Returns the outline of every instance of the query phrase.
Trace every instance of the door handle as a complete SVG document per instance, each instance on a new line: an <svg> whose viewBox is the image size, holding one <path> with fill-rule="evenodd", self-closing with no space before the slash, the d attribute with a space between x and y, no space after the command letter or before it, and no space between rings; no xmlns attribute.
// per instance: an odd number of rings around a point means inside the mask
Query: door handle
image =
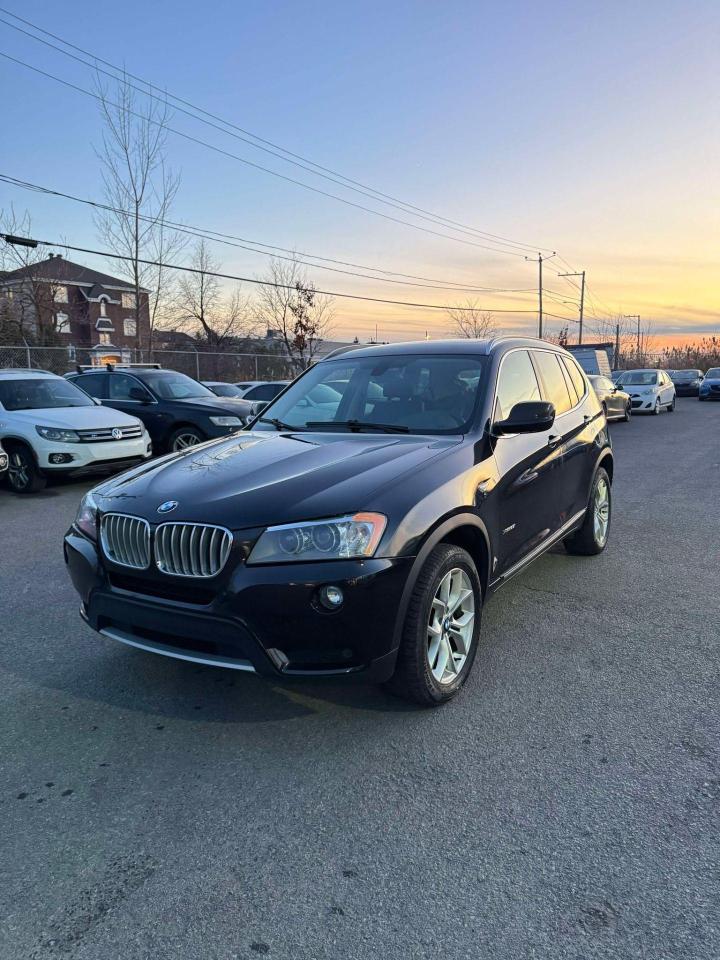
<svg viewBox="0 0 720 960"><path fill-rule="evenodd" d="M526 485L538 478L539 474L537 470L528 469L524 473L520 475L516 481L517 485Z"/></svg>
<svg viewBox="0 0 720 960"><path fill-rule="evenodd" d="M554 448L560 443L562 438L556 435L550 435L547 440L547 444L550 448Z"/></svg>

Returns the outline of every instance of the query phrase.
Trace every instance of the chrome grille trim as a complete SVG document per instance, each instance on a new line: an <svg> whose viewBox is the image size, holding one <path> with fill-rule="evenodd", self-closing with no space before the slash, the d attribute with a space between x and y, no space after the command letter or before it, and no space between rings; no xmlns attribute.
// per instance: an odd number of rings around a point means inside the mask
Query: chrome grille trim
<svg viewBox="0 0 720 960"><path fill-rule="evenodd" d="M101 522L101 544L106 557L118 565L136 569L147 569L150 564L150 529L148 521L134 516L115 513L108 513L103 515Z"/></svg>
<svg viewBox="0 0 720 960"><path fill-rule="evenodd" d="M112 434L112 429L119 429L122 435L119 440L132 439L137 439L142 437L143 429L141 425L133 425L114 428L82 429L77 431L80 441L86 443L116 441Z"/></svg>
<svg viewBox="0 0 720 960"><path fill-rule="evenodd" d="M232 547L232 533L224 527L183 522L162 524L155 529L155 561L158 570L163 573L176 576L199 578L213 577L220 573L227 561Z"/></svg>

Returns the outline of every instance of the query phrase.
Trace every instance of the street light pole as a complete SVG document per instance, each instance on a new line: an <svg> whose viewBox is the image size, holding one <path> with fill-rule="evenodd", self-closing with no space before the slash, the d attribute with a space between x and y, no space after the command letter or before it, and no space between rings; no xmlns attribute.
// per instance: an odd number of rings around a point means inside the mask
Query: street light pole
<svg viewBox="0 0 720 960"><path fill-rule="evenodd" d="M637 326L637 343L636 350L638 364L640 362L641 346L641 332L640 323L641 319L640 315L625 315L624 318L630 320L636 320Z"/></svg>

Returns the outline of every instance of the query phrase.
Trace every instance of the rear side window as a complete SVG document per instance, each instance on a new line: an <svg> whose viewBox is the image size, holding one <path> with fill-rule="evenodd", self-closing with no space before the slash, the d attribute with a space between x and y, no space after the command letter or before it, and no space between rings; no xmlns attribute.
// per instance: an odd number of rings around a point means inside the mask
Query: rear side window
<svg viewBox="0 0 720 960"><path fill-rule="evenodd" d="M528 352L523 350L510 352L502 361L498 380L495 413L496 420L503 420L508 417L513 406L521 402L540 401L539 385Z"/></svg>
<svg viewBox="0 0 720 960"><path fill-rule="evenodd" d="M248 391L246 395L246 399L257 401L271 400L279 394L284 387L284 384L268 383L256 387Z"/></svg>
<svg viewBox="0 0 720 960"><path fill-rule="evenodd" d="M105 389L106 373L88 373L80 376L74 380L75 384L91 396L103 400L106 396Z"/></svg>
<svg viewBox="0 0 720 960"><path fill-rule="evenodd" d="M560 358L551 351L533 351L533 361L538 369L542 386L543 399L553 403L555 407L556 416L566 412L576 403L571 398L560 364Z"/></svg>
<svg viewBox="0 0 720 960"><path fill-rule="evenodd" d="M571 357L563 357L562 360L579 399L583 397L586 390L585 379L577 363ZM598 379L603 389L612 389L612 385L606 378L602 377Z"/></svg>

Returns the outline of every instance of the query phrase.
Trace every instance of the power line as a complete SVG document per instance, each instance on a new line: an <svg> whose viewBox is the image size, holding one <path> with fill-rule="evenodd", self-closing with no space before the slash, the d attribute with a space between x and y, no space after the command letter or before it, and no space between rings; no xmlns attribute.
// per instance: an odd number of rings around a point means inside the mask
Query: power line
<svg viewBox="0 0 720 960"><path fill-rule="evenodd" d="M531 288L508 288L481 286L462 286L456 281L435 281L431 278L408 275L310 254L249 240L210 229L177 222L144 214L137 214L140 220L165 226L174 231L205 239L279 259L291 261L303 258L303 262L313 267L356 277L422 288L445 290L453 292L490 293L518 293L529 292ZM125 216L136 216L133 212L104 203L80 197L0 173L0 181L36 192L73 201L97 209ZM353 266L386 274L407 277L411 280L421 280L429 282L415 283L392 279L388 276L377 276L339 269L311 262L313 260L322 260L347 266ZM278 250L292 254L288 257L272 252ZM259 246L266 246L272 251L258 249Z"/></svg>
<svg viewBox="0 0 720 960"><path fill-rule="evenodd" d="M272 281L246 277L214 271L206 271L196 268L143 258L135 258L125 255L70 244L65 241L51 241L17 237L0 232L0 238L7 242L34 247L40 246L49 247L56 247L115 260L139 263L145 265L200 275L293 291L297 290L296 285L276 283ZM446 311L447 307L443 305L401 301L326 290L313 289L313 294L339 298L417 308ZM535 310L520 310L492 307L454 307L453 309L464 312L483 310L489 312L514 314L535 313Z"/></svg>
<svg viewBox="0 0 720 960"><path fill-rule="evenodd" d="M98 101L122 110L130 115L159 127L190 142L203 146L212 151L322 196L326 197L392 222L407 226L415 230L501 255L512 256L525 260L525 255L509 250L501 250L496 247L433 230L427 227L382 212L324 190L268 168L166 124L123 107L112 101L70 82L1 51L0 56L37 74L83 94Z"/></svg>
<svg viewBox="0 0 720 960"><path fill-rule="evenodd" d="M455 228L462 232L476 235L505 246L511 246L527 250L549 249L503 237L436 214L355 180L290 151L188 101L166 91L162 99L152 92L153 88L159 89L156 85L113 64L45 29L1 7L0 11L20 22L91 59L91 63L20 27L1 18L0 22L80 63L116 80L121 79L133 89L151 98L175 101L173 108L199 121L277 158L360 194L385 203L404 212L432 222ZM144 90L127 81L128 76L150 89ZM96 65L102 63L113 70L114 75ZM206 117L218 122L224 126L209 121ZM238 131L245 136L240 136L232 130Z"/></svg>

